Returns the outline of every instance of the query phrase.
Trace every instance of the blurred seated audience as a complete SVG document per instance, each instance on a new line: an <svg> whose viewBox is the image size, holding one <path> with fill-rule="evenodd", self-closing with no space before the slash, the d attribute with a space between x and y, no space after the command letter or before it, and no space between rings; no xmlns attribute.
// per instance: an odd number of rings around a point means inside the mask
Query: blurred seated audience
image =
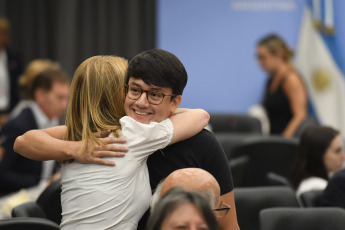
<svg viewBox="0 0 345 230"><path fill-rule="evenodd" d="M178 187L170 190L159 200L154 209L148 221L146 230L163 230L184 229L189 230L196 229L215 230L219 229L217 221L208 202L198 193L193 191L188 191Z"/></svg>
<svg viewBox="0 0 345 230"><path fill-rule="evenodd" d="M26 188L38 185L45 185L46 181L50 178L56 165L56 161L49 161L41 162L28 159L14 152L13 147L16 137L23 134L28 131L34 129L42 129L58 125L59 119L63 114L67 106L69 91L69 78L62 70L46 70L38 75L34 80L32 84L30 96L33 99L30 103L27 108L23 109L17 117L8 121L2 128L0 136L3 142L4 153L0 162L0 193L3 195L20 190L22 188Z"/></svg>
<svg viewBox="0 0 345 230"><path fill-rule="evenodd" d="M307 90L301 77L294 67L291 62L291 57L293 53L282 38L274 34L271 34L261 39L257 45L257 58L260 65L269 76L266 86L262 104L267 114L270 128L270 134L278 134L287 137L293 137L298 128L307 117Z"/></svg>
<svg viewBox="0 0 345 230"><path fill-rule="evenodd" d="M49 69L54 70L60 70L60 66L59 63L52 61L48 59L36 59L32 61L27 65L27 66L24 73L20 76L18 81L20 88L22 100L14 107L9 116L10 119L16 117L22 110L28 106L33 98L31 97L32 85L32 84L34 80L38 75L39 74L45 70Z"/></svg>
<svg viewBox="0 0 345 230"><path fill-rule="evenodd" d="M329 181L327 186L321 198L321 204L322 206L331 207L340 207L345 209L345 169L343 169L335 174Z"/></svg>
<svg viewBox="0 0 345 230"><path fill-rule="evenodd" d="M338 131L332 128L323 126L310 126L304 130L301 136L299 146L297 157L294 164L291 181L296 190L296 194L298 198L302 193L313 190L322 190L326 188L329 178L335 173L341 170L345 157L343 150L343 145L342 138Z"/></svg>
<svg viewBox="0 0 345 230"><path fill-rule="evenodd" d="M22 67L21 63L18 58L9 47L10 43L10 28L11 30L10 22L4 17L0 17L0 128L7 121L9 112L15 107L19 100L18 85L17 81L19 76L22 72Z"/></svg>

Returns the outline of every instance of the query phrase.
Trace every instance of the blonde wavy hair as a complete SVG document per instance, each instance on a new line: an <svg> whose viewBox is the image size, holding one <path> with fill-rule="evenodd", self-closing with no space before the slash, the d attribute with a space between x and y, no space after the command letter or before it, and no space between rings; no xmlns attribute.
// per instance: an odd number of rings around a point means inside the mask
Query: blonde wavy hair
<svg viewBox="0 0 345 230"><path fill-rule="evenodd" d="M112 56L94 56L84 61L76 70L72 81L68 108L66 118L66 124L67 128L66 139L72 141L77 141L84 140L84 145L78 154L83 154L89 146L92 150L96 143L100 145L105 144L95 137L93 133L103 130L111 130L115 137L119 137L121 127L119 121L125 114L124 107L124 90L125 80L127 73L128 61L123 58ZM65 163L70 161L65 161Z"/></svg>
<svg viewBox="0 0 345 230"><path fill-rule="evenodd" d="M48 59L36 59L32 61L27 65L27 66L24 73L19 78L18 82L21 87L23 96L26 98L31 99L32 89L32 84L38 75L46 70L61 70L59 63Z"/></svg>

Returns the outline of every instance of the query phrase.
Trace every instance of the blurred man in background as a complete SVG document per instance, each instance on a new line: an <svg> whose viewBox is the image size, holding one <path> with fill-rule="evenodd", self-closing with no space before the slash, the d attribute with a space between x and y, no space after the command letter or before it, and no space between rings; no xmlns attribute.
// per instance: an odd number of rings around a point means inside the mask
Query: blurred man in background
<svg viewBox="0 0 345 230"><path fill-rule="evenodd" d="M56 161L46 161L44 162L34 161L21 156L13 151L13 145L17 136L21 135L30 130L35 129L42 129L51 127L59 124L59 119L64 113L68 103L69 87L69 79L65 73L60 70L50 70L42 71L35 79L32 84L31 95L32 100L28 107L22 110L20 114L16 117L4 124L1 131L2 146L4 150L2 158L0 162L0 195L4 195L18 190L22 188L26 188L45 183L52 175L56 165Z"/></svg>

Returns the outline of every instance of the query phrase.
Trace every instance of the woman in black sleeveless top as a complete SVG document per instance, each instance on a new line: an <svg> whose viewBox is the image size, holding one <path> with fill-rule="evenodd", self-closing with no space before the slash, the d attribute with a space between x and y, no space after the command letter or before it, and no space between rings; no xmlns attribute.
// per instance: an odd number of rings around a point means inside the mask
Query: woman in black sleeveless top
<svg viewBox="0 0 345 230"><path fill-rule="evenodd" d="M269 118L271 130L270 131L271 134L280 134L287 137L292 137L295 133L302 122L307 116L307 93L303 82L300 76L294 69L290 61L292 53L283 40L278 35L269 35L258 42L257 51L257 57L260 65L270 76L267 82L264 95L263 104Z"/></svg>

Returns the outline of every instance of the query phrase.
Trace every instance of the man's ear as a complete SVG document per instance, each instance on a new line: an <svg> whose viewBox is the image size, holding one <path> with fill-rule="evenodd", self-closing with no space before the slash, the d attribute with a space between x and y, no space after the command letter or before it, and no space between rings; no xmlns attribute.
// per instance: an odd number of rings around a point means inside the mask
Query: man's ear
<svg viewBox="0 0 345 230"><path fill-rule="evenodd" d="M33 95L33 98L35 102L39 104L42 100L45 95L44 94L44 90L40 88L39 88L37 89L36 89Z"/></svg>
<svg viewBox="0 0 345 230"><path fill-rule="evenodd" d="M171 110L171 115L173 115L178 107L180 106L182 100L182 96L180 95L176 95L178 96L175 96L172 102L170 103L172 103Z"/></svg>

